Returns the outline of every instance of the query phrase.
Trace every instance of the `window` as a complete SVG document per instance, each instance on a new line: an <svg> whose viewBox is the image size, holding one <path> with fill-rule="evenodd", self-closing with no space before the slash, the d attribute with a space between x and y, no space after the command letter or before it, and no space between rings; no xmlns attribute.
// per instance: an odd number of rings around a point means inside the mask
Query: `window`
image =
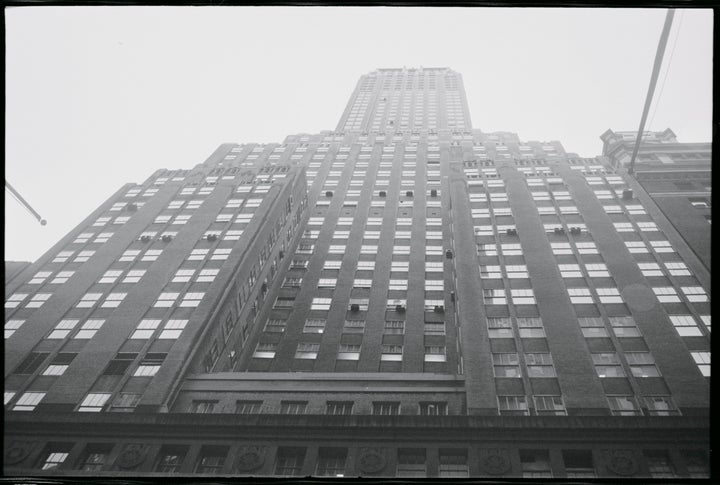
<svg viewBox="0 0 720 485"><path fill-rule="evenodd" d="M529 378L530 377L540 377L538 378L552 377L556 376L553 364L552 355L549 353L526 353L525 358Z"/></svg>
<svg viewBox="0 0 720 485"><path fill-rule="evenodd" d="M72 445L70 444L49 444L46 449L40 462L40 470L51 470L56 469L62 465L69 455Z"/></svg>
<svg viewBox="0 0 720 485"><path fill-rule="evenodd" d="M682 291L689 302L707 302L708 300L707 294L703 288L699 286L693 286L691 287L681 287Z"/></svg>
<svg viewBox="0 0 720 485"><path fill-rule="evenodd" d="M77 468L82 471L100 471L106 463L113 445L89 444L84 451L79 461Z"/></svg>
<svg viewBox="0 0 720 485"><path fill-rule="evenodd" d="M703 335L694 318L692 315L670 315L669 317L673 325L680 336L701 336Z"/></svg>
<svg viewBox="0 0 720 485"><path fill-rule="evenodd" d="M147 250L143 255L141 259L141 261L146 262L156 261L162 252L162 250Z"/></svg>
<svg viewBox="0 0 720 485"><path fill-rule="evenodd" d="M102 411L104 407L111 395L110 393L89 393L85 398L80 405L77 411L82 412L98 412Z"/></svg>
<svg viewBox="0 0 720 485"><path fill-rule="evenodd" d="M485 304L492 304L503 305L507 304L507 300L505 294L505 289L492 289L484 288L483 291L483 296Z"/></svg>
<svg viewBox="0 0 720 485"><path fill-rule="evenodd" d="M631 316L623 316L619 317L608 317L614 334L619 338L628 337L637 337L641 336L640 332Z"/></svg>
<svg viewBox="0 0 720 485"><path fill-rule="evenodd" d="M448 406L446 402L419 402L419 414L425 416L433 416L448 415Z"/></svg>
<svg viewBox="0 0 720 485"><path fill-rule="evenodd" d="M188 413L204 414L208 414L213 413L219 401L211 400L192 400Z"/></svg>
<svg viewBox="0 0 720 485"><path fill-rule="evenodd" d="M313 298L311 305L311 310L329 310L332 302L332 298Z"/></svg>
<svg viewBox="0 0 720 485"><path fill-rule="evenodd" d="M593 303L592 297L588 288L568 288L567 290L570 297L571 303L576 304L589 304Z"/></svg>
<svg viewBox="0 0 720 485"><path fill-rule="evenodd" d="M139 402L142 395L134 393L119 393L114 400L111 405L110 410L112 412L133 412L137 406Z"/></svg>
<svg viewBox="0 0 720 485"><path fill-rule="evenodd" d="M536 413L539 415L566 415L567 413L562 397L558 395L535 395L534 398Z"/></svg>
<svg viewBox="0 0 720 485"><path fill-rule="evenodd" d="M638 267L639 267L643 275L647 277L659 276L663 276L663 272L662 272L658 263L650 262L643 263L638 263Z"/></svg>
<svg viewBox="0 0 720 485"><path fill-rule="evenodd" d="M331 270L340 269L342 261L336 260L326 260L324 263L323 269L326 270Z"/></svg>
<svg viewBox="0 0 720 485"><path fill-rule="evenodd" d="M186 293L183 298L179 305L181 307L197 307L200 303L203 298L204 298L205 294L204 292L199 292L197 293Z"/></svg>
<svg viewBox="0 0 720 485"><path fill-rule="evenodd" d="M94 306L102 295L101 293L88 293L82 296L76 307L81 308L90 308Z"/></svg>
<svg viewBox="0 0 720 485"><path fill-rule="evenodd" d="M244 401L240 400L236 402L235 414L259 414L262 410L263 401Z"/></svg>
<svg viewBox="0 0 720 485"><path fill-rule="evenodd" d="M710 352L691 352L692 357L702 374L702 375L706 377L710 377L711 373L711 361Z"/></svg>
<svg viewBox="0 0 720 485"><path fill-rule="evenodd" d="M5 303L5 308L16 308L20 303L23 300L29 295L25 293L15 293L9 297Z"/></svg>
<svg viewBox="0 0 720 485"><path fill-rule="evenodd" d="M195 271L194 269L178 269L174 276L172 280L173 283L178 283L189 282ZM176 294L175 299L180 294ZM162 299L162 294L161 297Z"/></svg>
<svg viewBox="0 0 720 485"><path fill-rule="evenodd" d="M402 345L382 345L381 361L402 361Z"/></svg>
<svg viewBox="0 0 720 485"><path fill-rule="evenodd" d="M517 378L521 377L519 362L519 358L517 353L493 353L492 356L494 373L495 377L504 377Z"/></svg>
<svg viewBox="0 0 720 485"><path fill-rule="evenodd" d="M58 376L62 375L67 369L69 365L78 353L65 353L61 352L56 355L52 360L50 364L41 375L48 376Z"/></svg>
<svg viewBox="0 0 720 485"><path fill-rule="evenodd" d="M255 351L253 355L254 358L274 358L276 350L277 344L271 343L264 343L260 342L257 346Z"/></svg>
<svg viewBox="0 0 720 485"><path fill-rule="evenodd" d="M593 478L597 477L594 466L591 450L562 450L562 454L567 478Z"/></svg>
<svg viewBox="0 0 720 485"><path fill-rule="evenodd" d="M157 308L158 307L172 307L179 295L179 293L173 292L166 292L160 294L157 301L152 305Z"/></svg>
<svg viewBox="0 0 720 485"><path fill-rule="evenodd" d="M202 448L197 461L195 469L196 473L214 474L214 475L218 474L222 471L227 453L227 448L223 447L208 446Z"/></svg>
<svg viewBox="0 0 720 485"><path fill-rule="evenodd" d="M364 333L365 324L365 320L345 320L343 330L344 333Z"/></svg>
<svg viewBox="0 0 720 485"><path fill-rule="evenodd" d="M588 338L599 337L608 337L609 335L601 317L582 317L578 319L584 337Z"/></svg>
<svg viewBox="0 0 720 485"><path fill-rule="evenodd" d="M335 278L320 278L317 285L318 288L332 288L334 289L337 283L337 279Z"/></svg>
<svg viewBox="0 0 720 485"><path fill-rule="evenodd" d="M101 305L102 308L114 308L118 307L124 298L126 297L127 293L109 293L105 300Z"/></svg>
<svg viewBox="0 0 720 485"><path fill-rule="evenodd" d="M541 318L537 317L519 317L516 319L519 330L520 338L541 338L545 337L545 334Z"/></svg>
<svg viewBox="0 0 720 485"><path fill-rule="evenodd" d="M77 324L80 320L72 319L63 319L56 325L54 330L45 338L50 339L63 339L69 335L72 330Z"/></svg>
<svg viewBox="0 0 720 485"><path fill-rule="evenodd" d="M658 299L662 303L679 303L680 299L675 288L671 287L653 287L652 289Z"/></svg>
<svg viewBox="0 0 720 485"><path fill-rule="evenodd" d="M405 322L401 320L393 320L385 322L384 333L387 334L404 334Z"/></svg>
<svg viewBox="0 0 720 485"><path fill-rule="evenodd" d="M679 415L680 413L670 396L645 396L643 399L650 415L661 416Z"/></svg>
<svg viewBox="0 0 720 485"><path fill-rule="evenodd" d="M286 320L278 319L269 319L266 324L264 330L266 332L277 333L281 333L285 332L286 328L287 322Z"/></svg>
<svg viewBox="0 0 720 485"><path fill-rule="evenodd" d="M426 477L426 455L424 449L407 449L399 448L398 452L396 476L405 478Z"/></svg>
<svg viewBox="0 0 720 485"><path fill-rule="evenodd" d="M359 360L359 356L361 348L361 345L349 344L340 344L337 359L340 360Z"/></svg>
<svg viewBox="0 0 720 485"><path fill-rule="evenodd" d="M596 288L600 302L606 304L619 303L623 302L621 297L617 288Z"/></svg>
<svg viewBox="0 0 720 485"><path fill-rule="evenodd" d="M593 362L598 376L602 378L615 377L626 377L619 359L616 353L593 353L592 356Z"/></svg>
<svg viewBox="0 0 720 485"><path fill-rule="evenodd" d="M464 450L441 450L439 452L439 477L469 477L469 472L467 460L467 452Z"/></svg>
<svg viewBox="0 0 720 485"><path fill-rule="evenodd" d="M506 317L497 317L493 318L488 318L487 321L488 328L489 338L513 338L513 331L511 322L510 318Z"/></svg>
<svg viewBox="0 0 720 485"><path fill-rule="evenodd" d="M219 269L202 269L195 282L212 282L219 273Z"/></svg>
<svg viewBox="0 0 720 485"><path fill-rule="evenodd" d="M354 403L351 401L328 401L326 404L326 415L351 415Z"/></svg>
<svg viewBox="0 0 720 485"><path fill-rule="evenodd" d="M586 269L590 277L610 277L610 275L605 264L599 263L597 264L586 264Z"/></svg>
<svg viewBox="0 0 720 485"><path fill-rule="evenodd" d="M549 459L549 454L547 450L534 450L520 449L520 457L522 469L522 478L548 478L552 477L552 472Z"/></svg>
<svg viewBox="0 0 720 485"><path fill-rule="evenodd" d="M140 363L133 374L136 377L152 377L158 372L167 354L163 353L147 353Z"/></svg>
<svg viewBox="0 0 720 485"><path fill-rule="evenodd" d="M51 296L51 293L37 293L31 297L30 301L25 305L25 308L38 308L42 306L44 302L48 300Z"/></svg>
<svg viewBox="0 0 720 485"><path fill-rule="evenodd" d="M424 362L446 362L446 346L425 346Z"/></svg>
<svg viewBox="0 0 720 485"><path fill-rule="evenodd" d="M187 447L169 446L163 446L159 452L157 461L154 468L155 471L165 473L178 473L187 453Z"/></svg>
<svg viewBox="0 0 720 485"><path fill-rule="evenodd" d="M316 472L316 476L324 476L343 477L345 472L345 467L347 456L347 450L340 448L319 448Z"/></svg>
<svg viewBox="0 0 720 485"><path fill-rule="evenodd" d="M122 281L122 283L137 283L142 277L145 274L146 270L132 270L127 273L125 277Z"/></svg>
<svg viewBox="0 0 720 485"><path fill-rule="evenodd" d="M280 414L284 414L295 415L305 414L308 402L306 401L281 401Z"/></svg>
<svg viewBox="0 0 720 485"><path fill-rule="evenodd" d="M210 260L227 260L232 250L232 248L219 248L214 250L210 258Z"/></svg>
<svg viewBox="0 0 720 485"><path fill-rule="evenodd" d="M279 476L297 476L301 474L305 455L305 448L283 447L278 447L277 458L274 475Z"/></svg>
<svg viewBox="0 0 720 485"><path fill-rule="evenodd" d="M15 331L21 327L26 320L11 319L6 322L4 328L4 338L6 339L13 335Z"/></svg>
<svg viewBox="0 0 720 485"><path fill-rule="evenodd" d="M296 350L295 355L295 359L316 359L320 348L320 344L312 343L299 343Z"/></svg>
<svg viewBox="0 0 720 485"><path fill-rule="evenodd" d="M373 407L372 408L372 415L399 415L400 406L400 402L385 402L387 401L377 402L377 401L372 403Z"/></svg>
<svg viewBox="0 0 720 485"><path fill-rule="evenodd" d="M652 478L674 478L676 475L671 461L666 450L643 450L643 454L646 460L649 473Z"/></svg>
<svg viewBox="0 0 720 485"><path fill-rule="evenodd" d="M517 396L511 395L503 396L497 396L498 400L498 409L500 415L529 415L529 411L526 398L525 396Z"/></svg>
<svg viewBox="0 0 720 485"><path fill-rule="evenodd" d="M52 284L58 284L67 282L67 281L74 273L74 271L62 271L58 273L57 273L54 279L49 282Z"/></svg>
<svg viewBox="0 0 720 485"><path fill-rule="evenodd" d="M690 478L709 478L710 474L710 468L707 453L703 450L683 450L682 454L686 462L686 467Z"/></svg>
<svg viewBox="0 0 720 485"><path fill-rule="evenodd" d="M50 275L53 272L49 271L40 271L35 274L35 276L26 284L40 284L44 282Z"/></svg>
<svg viewBox="0 0 720 485"><path fill-rule="evenodd" d="M524 304L535 304L536 302L534 295L533 289L511 289L512 302L517 305Z"/></svg>
<svg viewBox="0 0 720 485"><path fill-rule="evenodd" d="M424 327L424 335L445 335L445 322L425 322Z"/></svg>

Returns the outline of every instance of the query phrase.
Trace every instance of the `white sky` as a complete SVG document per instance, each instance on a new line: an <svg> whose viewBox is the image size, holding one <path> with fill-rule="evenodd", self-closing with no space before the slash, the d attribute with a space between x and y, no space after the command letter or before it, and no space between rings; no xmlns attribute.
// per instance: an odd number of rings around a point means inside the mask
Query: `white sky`
<svg viewBox="0 0 720 485"><path fill-rule="evenodd" d="M6 178L49 223L43 227L6 192L5 260L35 261L126 182L142 182L158 168L186 169L204 161L221 142L282 142L286 135L334 129L360 75L381 67L449 67L462 74L474 129L517 132L522 140L560 140L567 150L587 157L601 154L600 136L606 129L637 130L666 9L614 9L255 7L32 7L6 8ZM712 98L712 10L677 10L647 129L660 130L671 127L682 141L711 141Z"/></svg>

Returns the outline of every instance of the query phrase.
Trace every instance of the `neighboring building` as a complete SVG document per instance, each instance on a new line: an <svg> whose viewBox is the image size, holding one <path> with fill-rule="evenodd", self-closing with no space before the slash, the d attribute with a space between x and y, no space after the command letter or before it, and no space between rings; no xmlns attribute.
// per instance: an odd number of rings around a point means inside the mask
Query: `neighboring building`
<svg viewBox="0 0 720 485"><path fill-rule="evenodd" d="M282 145L222 145L205 163L190 171L157 172L142 186L126 186L6 288L5 474L114 475L206 474L405 477L701 477L709 474L710 273L638 183L617 174L605 158L585 159L566 153L559 142L523 142L512 133L486 133L472 129L460 75L446 68L377 70L361 78L335 132L289 136Z"/></svg>
<svg viewBox="0 0 720 485"><path fill-rule="evenodd" d="M30 262L25 262L5 261L5 285L10 284L15 277L21 273L24 269L30 265Z"/></svg>
<svg viewBox="0 0 720 485"><path fill-rule="evenodd" d="M662 132L645 132L640 147L632 175L642 186L644 190L673 225L710 272L711 266L711 191L712 187L711 154L711 143L684 143L678 142L674 133L669 128ZM603 144L603 155L608 157L612 166L623 171L628 169L638 132L615 132L608 130L601 137Z"/></svg>

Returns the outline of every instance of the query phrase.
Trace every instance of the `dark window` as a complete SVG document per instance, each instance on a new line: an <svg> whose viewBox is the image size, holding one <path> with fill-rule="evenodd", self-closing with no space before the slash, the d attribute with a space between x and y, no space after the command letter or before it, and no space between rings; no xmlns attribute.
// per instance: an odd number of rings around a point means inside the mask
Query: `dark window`
<svg viewBox="0 0 720 485"><path fill-rule="evenodd" d="M567 478L593 478L597 476L595 470L591 450L562 450L563 459L565 467Z"/></svg>
<svg viewBox="0 0 720 485"><path fill-rule="evenodd" d="M166 473L178 473L185 457L187 453L187 447L169 446L163 446L160 451L154 471Z"/></svg>
<svg viewBox="0 0 720 485"><path fill-rule="evenodd" d="M282 401L281 406L280 413L283 414L293 414L291 415L305 414L308 402L306 401Z"/></svg>
<svg viewBox="0 0 720 485"><path fill-rule="evenodd" d="M223 467L228 451L226 447L208 446L210 447L203 447L198 457L195 471L198 473L215 474L219 474Z"/></svg>
<svg viewBox="0 0 720 485"><path fill-rule="evenodd" d="M107 462L108 457L112 449L112 445L108 444L90 444L85 449L79 461L78 469L84 471L98 471L103 469L103 467Z"/></svg>
<svg viewBox="0 0 720 485"><path fill-rule="evenodd" d="M347 449L335 448L319 448L316 476L326 476L343 477L345 472L345 467L347 456Z"/></svg>
<svg viewBox="0 0 720 485"><path fill-rule="evenodd" d="M16 374L31 374L37 370L47 357L50 354L46 352L31 352L20 364L15 371Z"/></svg>
<svg viewBox="0 0 720 485"><path fill-rule="evenodd" d="M212 413L217 405L218 401L202 400L196 400L191 403L189 411L191 413L202 413L200 414L208 413Z"/></svg>
<svg viewBox="0 0 720 485"><path fill-rule="evenodd" d="M49 470L59 468L66 460L72 447L72 443L48 443L44 450L38 463L38 467L42 470Z"/></svg>
<svg viewBox="0 0 720 485"><path fill-rule="evenodd" d="M110 361L103 374L106 375L124 375L127 369L132 363L138 355L137 353L118 353L114 359Z"/></svg>
<svg viewBox="0 0 720 485"><path fill-rule="evenodd" d="M649 473L652 478L672 478L677 477L668 454L665 450L644 450L643 453L646 460Z"/></svg>
<svg viewBox="0 0 720 485"><path fill-rule="evenodd" d="M297 476L301 474L305 455L305 448L281 447L278 450L275 471L275 475L282 476Z"/></svg>
<svg viewBox="0 0 720 485"><path fill-rule="evenodd" d="M238 414L260 414L263 402L264 401L237 401L235 413Z"/></svg>
<svg viewBox="0 0 720 485"><path fill-rule="evenodd" d="M135 408L140 400L142 394L130 393L120 393L114 400L110 408L110 412L133 412Z"/></svg>
<svg viewBox="0 0 720 485"><path fill-rule="evenodd" d="M709 478L710 474L710 468L707 453L702 450L686 450L681 453L685 459L688 473L691 478Z"/></svg>
<svg viewBox="0 0 720 485"><path fill-rule="evenodd" d="M448 407L446 402L420 402L419 407L420 415L448 415Z"/></svg>
<svg viewBox="0 0 720 485"><path fill-rule="evenodd" d="M399 415L400 402L373 402L373 415Z"/></svg>
<svg viewBox="0 0 720 485"><path fill-rule="evenodd" d="M398 456L396 476L408 478L417 477L426 477L426 455L424 449L398 449Z"/></svg>
<svg viewBox="0 0 720 485"><path fill-rule="evenodd" d="M522 478L548 478L552 477L552 473L549 460L549 455L547 450L530 450L520 449L520 456L522 468Z"/></svg>
<svg viewBox="0 0 720 485"><path fill-rule="evenodd" d="M439 477L468 477L469 473L467 459L467 454L466 450L441 450L439 452Z"/></svg>
<svg viewBox="0 0 720 485"><path fill-rule="evenodd" d="M326 415L348 415L352 414L353 404L355 404L351 401L328 401L326 405Z"/></svg>

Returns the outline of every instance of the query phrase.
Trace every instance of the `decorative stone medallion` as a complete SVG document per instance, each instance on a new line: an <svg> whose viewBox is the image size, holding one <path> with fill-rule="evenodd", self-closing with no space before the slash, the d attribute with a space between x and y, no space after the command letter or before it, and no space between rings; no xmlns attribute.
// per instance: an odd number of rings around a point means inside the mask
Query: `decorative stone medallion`
<svg viewBox="0 0 720 485"><path fill-rule="evenodd" d="M479 464L481 472L482 472L492 475L503 475L507 473L511 470L511 462L508 450L503 448L489 448L480 450L480 457Z"/></svg>
<svg viewBox="0 0 720 485"><path fill-rule="evenodd" d="M361 472L366 473L376 473L381 471L385 468L387 461L385 455L385 450L382 448L361 448L359 456L358 465Z"/></svg>
<svg viewBox="0 0 720 485"><path fill-rule="evenodd" d="M140 444L127 444L124 448L116 460L116 465L122 469L131 469L137 467L145 460L147 453L147 446Z"/></svg>
<svg viewBox="0 0 720 485"><path fill-rule="evenodd" d="M240 471L247 472L255 470L262 466L264 462L264 448L260 447L244 446L246 447L241 447L238 453L235 467Z"/></svg>
<svg viewBox="0 0 720 485"><path fill-rule="evenodd" d="M22 442L16 441L6 450L4 457L4 463L7 465L13 465L21 462L28 457L37 444L34 442Z"/></svg>
<svg viewBox="0 0 720 485"><path fill-rule="evenodd" d="M638 469L638 464L632 450L622 449L616 450L605 450L606 463L609 470L618 475L625 476L630 476L635 474Z"/></svg>

